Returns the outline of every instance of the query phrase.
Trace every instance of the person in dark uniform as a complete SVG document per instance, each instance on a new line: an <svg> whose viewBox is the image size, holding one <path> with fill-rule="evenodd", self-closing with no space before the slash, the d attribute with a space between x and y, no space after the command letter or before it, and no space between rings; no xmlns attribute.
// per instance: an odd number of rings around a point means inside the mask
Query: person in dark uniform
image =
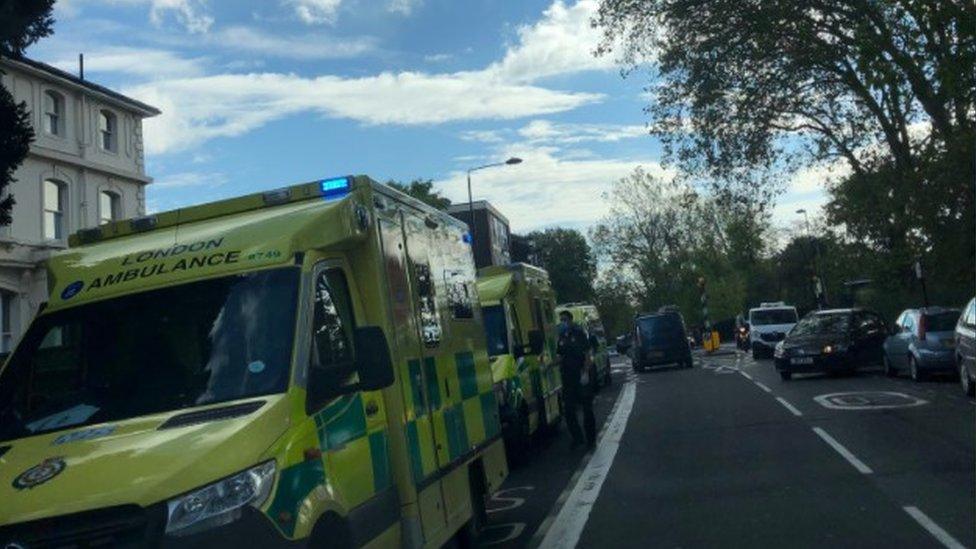
<svg viewBox="0 0 976 549"><path fill-rule="evenodd" d="M590 449L595 448L596 438L595 420L593 410L593 398L589 377L586 373L590 356L591 344L582 328L573 322L572 314L564 310L560 315L559 337L556 357L559 362L562 379L564 410L568 429L572 438L571 450L585 442ZM583 415L583 432L581 432L578 417L580 410Z"/></svg>

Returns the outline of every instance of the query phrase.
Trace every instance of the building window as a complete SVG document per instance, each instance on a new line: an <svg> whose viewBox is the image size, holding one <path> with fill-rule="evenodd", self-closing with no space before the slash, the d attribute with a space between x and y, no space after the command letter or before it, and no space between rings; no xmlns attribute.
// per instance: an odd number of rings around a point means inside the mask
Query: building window
<svg viewBox="0 0 976 549"><path fill-rule="evenodd" d="M13 339L12 326L12 317L14 294L8 291L0 290L0 354L10 353L12 350Z"/></svg>
<svg viewBox="0 0 976 549"><path fill-rule="evenodd" d="M44 97L44 129L49 135L59 136L63 135L64 98L58 93L53 91L46 91Z"/></svg>
<svg viewBox="0 0 976 549"><path fill-rule="evenodd" d="M106 110L101 110L99 116L99 141L101 149L106 151L113 152L117 151L117 118L115 114Z"/></svg>
<svg viewBox="0 0 976 549"><path fill-rule="evenodd" d="M44 212L44 238L50 240L60 240L64 238L64 210L65 212L67 193L65 184L58 181L50 180L44 182L43 196Z"/></svg>
<svg viewBox="0 0 976 549"><path fill-rule="evenodd" d="M109 191L103 191L99 193L99 224L106 224L121 218L121 202L119 194Z"/></svg>

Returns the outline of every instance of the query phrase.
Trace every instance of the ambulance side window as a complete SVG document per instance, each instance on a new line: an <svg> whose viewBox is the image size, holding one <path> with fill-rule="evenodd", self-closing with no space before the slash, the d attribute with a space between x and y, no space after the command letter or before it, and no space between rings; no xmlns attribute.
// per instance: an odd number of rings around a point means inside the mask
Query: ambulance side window
<svg viewBox="0 0 976 549"><path fill-rule="evenodd" d="M322 271L315 277L314 290L311 359L308 383L308 410L313 411L319 408L330 398L345 393L344 389L355 385L358 381L355 365L352 338L354 323L353 311L346 277L341 269L334 268Z"/></svg>

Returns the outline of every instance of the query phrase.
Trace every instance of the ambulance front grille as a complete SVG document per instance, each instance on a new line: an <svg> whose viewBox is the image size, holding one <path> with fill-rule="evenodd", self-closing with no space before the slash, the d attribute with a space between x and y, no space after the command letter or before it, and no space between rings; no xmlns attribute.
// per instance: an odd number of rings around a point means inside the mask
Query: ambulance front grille
<svg viewBox="0 0 976 549"><path fill-rule="evenodd" d="M146 539L149 522L146 512L138 506L121 506L108 508L0 527L0 547L26 547L32 549L84 549L106 547L131 547L144 545Z"/></svg>

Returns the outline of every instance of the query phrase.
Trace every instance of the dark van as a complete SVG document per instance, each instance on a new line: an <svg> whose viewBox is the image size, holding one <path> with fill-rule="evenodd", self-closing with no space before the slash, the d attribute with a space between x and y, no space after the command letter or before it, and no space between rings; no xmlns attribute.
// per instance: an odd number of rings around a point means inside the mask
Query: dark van
<svg viewBox="0 0 976 549"><path fill-rule="evenodd" d="M684 324L680 314L673 312L660 313L641 315L635 318L633 366L636 371L641 371L653 366L675 363L686 368L691 368L693 364L691 352Z"/></svg>

